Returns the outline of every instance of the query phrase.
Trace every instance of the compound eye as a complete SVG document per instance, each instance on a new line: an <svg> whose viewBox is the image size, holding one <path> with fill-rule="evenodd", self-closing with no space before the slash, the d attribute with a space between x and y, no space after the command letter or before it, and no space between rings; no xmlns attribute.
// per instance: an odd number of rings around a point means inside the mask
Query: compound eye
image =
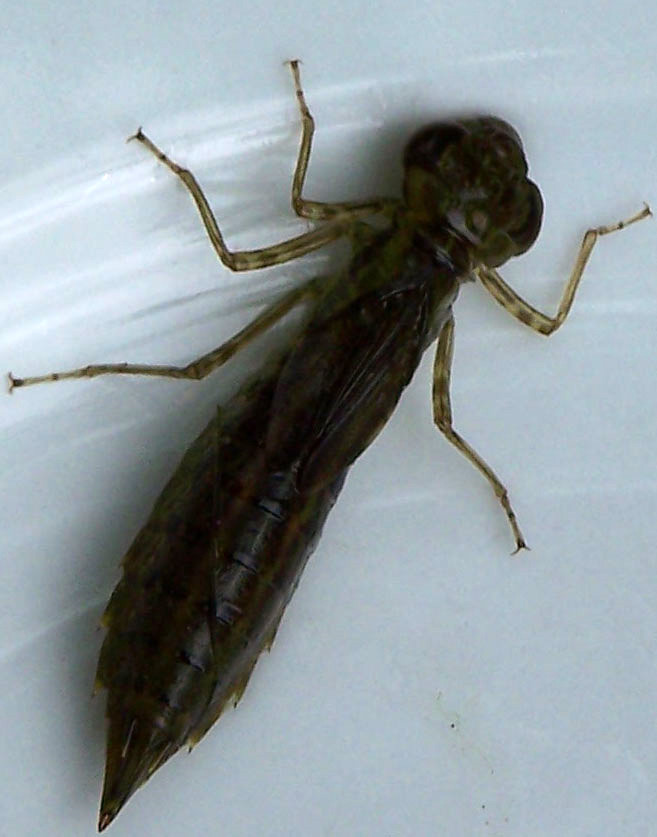
<svg viewBox="0 0 657 837"><path fill-rule="evenodd" d="M534 182L528 180L528 185L530 190L527 199L529 205L525 221L519 228L512 228L508 231L510 237L518 249L518 254L523 253L530 248L536 239L539 233L542 221L544 204L540 191Z"/></svg>
<svg viewBox="0 0 657 837"><path fill-rule="evenodd" d="M499 158L503 160L513 159L518 153L519 147L517 143L507 135L498 135L495 139L494 146Z"/></svg>
<svg viewBox="0 0 657 837"><path fill-rule="evenodd" d="M447 146L460 143L467 131L459 124L452 122L430 124L421 129L410 139L405 148L403 160L405 168L415 166L426 169L436 168Z"/></svg>

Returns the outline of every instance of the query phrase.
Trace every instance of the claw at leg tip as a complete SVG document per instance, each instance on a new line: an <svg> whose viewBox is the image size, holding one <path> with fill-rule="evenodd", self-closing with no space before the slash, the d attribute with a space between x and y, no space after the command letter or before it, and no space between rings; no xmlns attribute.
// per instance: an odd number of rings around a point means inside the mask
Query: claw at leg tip
<svg viewBox="0 0 657 837"><path fill-rule="evenodd" d="M126 140L126 142L130 142L134 140L138 140L139 142L143 137L143 133L141 125L134 134L129 136Z"/></svg>
<svg viewBox="0 0 657 837"><path fill-rule="evenodd" d="M24 384L24 379L14 377L12 372L7 373L8 385L8 390L9 394L13 393L14 389L22 387Z"/></svg>

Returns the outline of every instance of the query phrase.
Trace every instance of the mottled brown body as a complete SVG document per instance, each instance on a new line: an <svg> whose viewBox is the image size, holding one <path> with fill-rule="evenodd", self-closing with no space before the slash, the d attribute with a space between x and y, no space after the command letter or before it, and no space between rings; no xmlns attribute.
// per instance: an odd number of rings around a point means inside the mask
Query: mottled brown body
<svg viewBox="0 0 657 837"><path fill-rule="evenodd" d="M108 630L99 660L97 680L108 692L107 768L102 808L110 817L149 775L184 744L199 741L231 698L239 699L260 652L273 641L276 628L352 462L383 426L415 369L423 350L441 326L458 285L449 257L430 252L397 231L380 235L360 252L345 275L328 284L313 313L283 359L266 365L262 372L223 406L186 454L123 561L123 575L103 617ZM363 292L346 301L338 289L349 281Z"/></svg>
<svg viewBox="0 0 657 837"><path fill-rule="evenodd" d="M215 720L231 697L239 698L258 654L273 637L279 620L341 485L339 477L310 496L286 496L280 501L273 499L279 487L265 463L263 415L269 414L276 381L276 366L269 374L237 392L191 446L125 558L123 576L104 614L108 630L98 665L98 683L108 690L107 764L102 809L111 816L146 778L182 745L196 743Z"/></svg>
<svg viewBox="0 0 657 837"><path fill-rule="evenodd" d="M481 455L454 429L449 389L454 331L452 308L460 282L475 278L516 319L546 337L564 324L596 239L651 215L648 207L623 222L587 230L554 318L535 309L506 284L495 268L530 248L540 229L544 204L537 186L530 179L520 137L509 124L493 116L429 124L413 136L405 148L402 197L333 203L306 200L302 195L315 126L300 85L298 62L290 62L303 129L291 195L295 214L324 224L289 240L257 250L233 251L227 247L208 201L193 174L170 159L140 129L135 137L183 182L197 206L210 241L222 263L233 271L257 269L295 259L343 236L352 244L353 258L345 270L330 277L314 278L287 292L230 340L186 365L102 364L26 378L9 377L11 389L43 382L111 374L153 375L197 380L208 375L296 306L306 305L306 321L278 358L264 363L259 375L225 404L188 451L123 561L123 576L105 610L107 631L98 666L97 685L108 689L107 761L99 828L104 830L134 791L183 744L199 741L231 698L239 700L260 652L273 641L277 626L350 467L387 421L427 346L437 338L433 380L433 414L436 427L486 478L507 518L518 551L526 546L505 486ZM378 226L362 220L378 215Z"/></svg>

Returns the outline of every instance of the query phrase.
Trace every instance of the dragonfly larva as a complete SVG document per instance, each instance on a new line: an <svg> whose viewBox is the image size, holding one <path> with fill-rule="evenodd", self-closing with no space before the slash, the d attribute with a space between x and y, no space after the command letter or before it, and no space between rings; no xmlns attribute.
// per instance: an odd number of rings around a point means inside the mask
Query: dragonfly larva
<svg viewBox="0 0 657 837"><path fill-rule="evenodd" d="M623 222L587 230L554 318L539 312L506 284L495 268L529 249L539 233L544 205L538 187L529 179L521 139L506 121L490 116L426 125L405 145L402 198L380 197L358 202L324 203L302 197L315 126L300 83L297 60L291 66L302 123L301 143L292 184L292 207L298 216L318 223L315 229L278 244L251 251L230 251L208 202L193 174L170 159L140 130L133 137L184 182L197 207L217 257L232 271L260 269L295 259L341 237L353 248L350 263L330 277L314 278L284 294L225 344L183 367L104 364L29 378L10 377L11 389L43 382L111 374L153 375L186 379L202 379L293 309L303 307L303 322L276 354L222 406L185 455L123 560L123 573L103 616L106 634L97 669L96 686L107 690L107 759L98 829L106 828L137 788L183 745L196 743L216 721L228 703L239 701L261 651L272 644L280 620L350 467L386 423L426 348L437 340L433 380L433 415L438 428L488 480L508 520L517 551L526 545L504 485L476 450L453 428L449 389L454 327L452 307L462 282L475 278L515 318L543 336L553 333L566 319L596 239L650 215L648 206Z"/></svg>

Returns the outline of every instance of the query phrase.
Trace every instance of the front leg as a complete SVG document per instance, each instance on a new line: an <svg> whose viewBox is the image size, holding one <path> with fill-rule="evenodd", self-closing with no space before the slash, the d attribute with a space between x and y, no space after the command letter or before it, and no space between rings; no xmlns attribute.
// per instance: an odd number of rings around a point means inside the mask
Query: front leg
<svg viewBox="0 0 657 837"><path fill-rule="evenodd" d="M307 105L301 84L298 60L288 61L293 77L297 101L302 122L302 136L292 184L291 200L293 209L298 216L317 221L333 219L337 216L348 216L352 218L365 217L372 214L391 212L400 202L391 198L376 198L364 201L327 203L308 200L302 197L302 193L310 157L315 126L314 120Z"/></svg>
<svg viewBox="0 0 657 837"><path fill-rule="evenodd" d="M515 552L528 547L520 530L515 513L510 503L507 490L490 466L485 461L453 428L450 392L449 394L453 348L454 319L451 315L443 327L439 336L434 364L433 383L433 407L434 421L437 427L454 446L474 465L490 484L508 519L516 544Z"/></svg>
<svg viewBox="0 0 657 837"><path fill-rule="evenodd" d="M594 246L599 237L621 230L634 223L651 216L651 209L646 204L644 209L627 219L614 224L590 229L585 234L569 279L563 292L556 315L552 318L532 306L521 297L506 283L495 269L480 266L474 272L488 291L512 316L538 333L548 336L558 329L566 319L571 308L577 289Z"/></svg>

